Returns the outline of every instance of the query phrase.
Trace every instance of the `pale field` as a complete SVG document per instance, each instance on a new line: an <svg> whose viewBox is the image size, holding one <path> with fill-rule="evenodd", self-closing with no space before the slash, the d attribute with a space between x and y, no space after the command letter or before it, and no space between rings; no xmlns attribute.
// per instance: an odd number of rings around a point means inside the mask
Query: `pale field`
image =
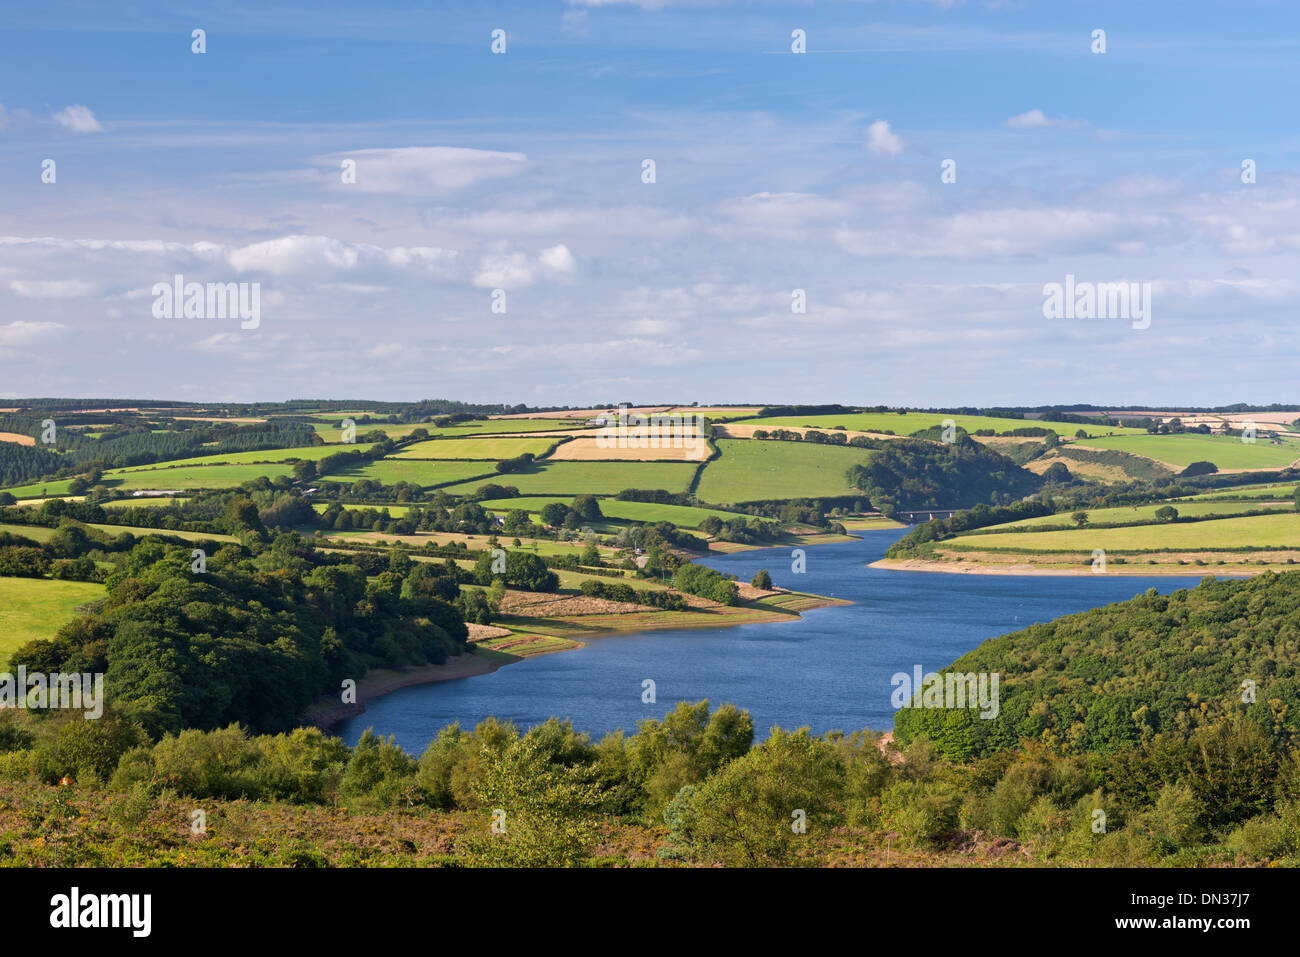
<svg viewBox="0 0 1300 957"><path fill-rule="evenodd" d="M751 439L755 431L763 429L769 433L778 428L784 431L797 433L802 436L809 431L817 431L826 434L841 432L849 439L860 436L876 439L889 440L907 437L875 432L855 430L843 430L823 428L813 428L782 426L768 426L730 423L714 425L715 436L723 438Z"/></svg>
<svg viewBox="0 0 1300 957"><path fill-rule="evenodd" d="M1041 476L1054 462L1061 462L1068 468L1072 475L1113 483L1122 483L1132 480L1120 467L1099 463L1083 462L1058 456L1054 453L1050 452L1027 463L1022 467Z"/></svg>
<svg viewBox="0 0 1300 957"><path fill-rule="evenodd" d="M492 419L570 419L579 418L584 419L616 413L618 409L613 407L549 412L521 413L495 416L491 416ZM630 414L645 414L654 412L665 413L675 407L669 406L654 406L652 407L630 407L624 411Z"/></svg>
<svg viewBox="0 0 1300 957"><path fill-rule="evenodd" d="M669 461L692 462L704 461L711 452L704 440L683 437L682 445L692 444L693 448L673 448L674 440L661 438L659 443L669 447L653 448L601 448L596 438L583 437L560 444L548 458L553 461L588 461L609 460L632 461Z"/></svg>
<svg viewBox="0 0 1300 957"><path fill-rule="evenodd" d="M35 445L35 438L31 436L17 433L0 432L0 441L11 442L21 445L31 446Z"/></svg>

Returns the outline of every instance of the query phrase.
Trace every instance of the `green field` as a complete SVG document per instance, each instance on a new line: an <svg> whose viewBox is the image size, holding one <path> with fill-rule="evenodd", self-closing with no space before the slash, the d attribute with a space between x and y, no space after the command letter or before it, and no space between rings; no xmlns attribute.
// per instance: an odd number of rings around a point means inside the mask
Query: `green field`
<svg viewBox="0 0 1300 957"><path fill-rule="evenodd" d="M1147 457L1181 469L1196 461L1211 461L1221 470L1284 467L1300 457L1300 442L1285 438L1279 446L1264 437L1253 443L1245 443L1238 437L1183 433L1170 435L1136 435L1099 438L1077 443L1080 448L1111 449Z"/></svg>
<svg viewBox="0 0 1300 957"><path fill-rule="evenodd" d="M697 466L689 463L654 462L587 462L567 461L542 464L529 472L498 475L483 481L471 481L445 489L452 494L469 494L486 481L517 488L525 495L558 495L571 496L585 493L609 496L625 489L663 489L673 493L685 491Z"/></svg>
<svg viewBox="0 0 1300 957"><path fill-rule="evenodd" d="M4 489L14 495L16 499L35 498L42 498L48 496L59 496L66 495L71 478L48 482L39 482L21 486L17 486Z"/></svg>
<svg viewBox="0 0 1300 957"><path fill-rule="evenodd" d="M945 420L951 419L960 427L971 433L983 429L993 429L999 433L1030 427L1051 429L1063 437L1073 437L1079 429L1084 429L1089 435L1126 434L1146 434L1140 429L1070 423L1054 423L1039 420L910 412L905 414L891 413L850 413L842 414L739 419L735 424L753 425L768 429L777 428L809 427L826 430L842 425L846 430L879 432L888 430L902 436L935 426L941 426Z"/></svg>
<svg viewBox="0 0 1300 957"><path fill-rule="evenodd" d="M706 466L696 494L701 500L719 504L758 500L850 495L856 491L848 485L846 474L849 467L867 461L873 453L868 450L811 443L717 439L721 455Z"/></svg>
<svg viewBox="0 0 1300 957"><path fill-rule="evenodd" d="M53 536L55 529L42 526L34 526L11 524L0 524L0 532L6 532L14 535L18 535L39 542L46 542Z"/></svg>
<svg viewBox="0 0 1300 957"><path fill-rule="evenodd" d="M72 618L78 606L104 596L104 586L100 584L40 579L0 577L0 667L5 664L15 649L30 640L53 638L59 627Z"/></svg>
<svg viewBox="0 0 1300 957"><path fill-rule="evenodd" d="M450 427L438 427L428 423L396 425L384 423L373 423L367 424L357 421L355 433L358 437L377 428L394 439L404 438L416 429L424 429L432 436L459 437L502 433L562 430L584 427L585 422L572 423L563 421L539 419L520 419L516 420L477 420ZM342 432L337 426L342 417L330 417L328 421L317 422L312 426L326 442L339 442Z"/></svg>
<svg viewBox="0 0 1300 957"><path fill-rule="evenodd" d="M391 456L396 459L498 460L514 458L527 452L539 457L546 453L556 444L557 439L539 438L504 438L458 439L439 439L416 443Z"/></svg>
<svg viewBox="0 0 1300 957"><path fill-rule="evenodd" d="M714 516L724 521L746 516L738 513L700 507L623 501L607 498L599 500L601 511L607 518L645 523L667 521L684 528L695 528L707 517ZM522 509L534 513L539 512L545 505L555 502L570 504L573 497L552 497L522 496L515 499L496 500L483 504L490 510L503 513L511 509Z"/></svg>
<svg viewBox="0 0 1300 957"><path fill-rule="evenodd" d="M346 468L322 477L323 481L348 483L361 479L367 479L389 485L399 482L406 482L426 487L451 482L457 482L479 475L485 476L479 484L496 480L493 464L488 462L454 462L383 459Z"/></svg>
<svg viewBox="0 0 1300 957"><path fill-rule="evenodd" d="M243 452L235 452L173 460L145 465L104 471L105 476L110 477L172 467L205 466L229 464L282 463L297 459L317 461L333 454L350 451L367 451L373 447L373 443L358 443Z"/></svg>
<svg viewBox="0 0 1300 957"><path fill-rule="evenodd" d="M210 540L237 542L237 536L215 533L207 533L96 523L87 523L85 527L98 530L110 536L115 536L127 531L138 537L153 534L182 538L189 541ZM4 531L40 542L48 541L56 530L45 526L6 524L0 524L0 531Z"/></svg>
<svg viewBox="0 0 1300 957"><path fill-rule="evenodd" d="M247 464L227 465L203 465L168 468L156 468L106 475L103 485L124 490L154 489L230 488L263 476L270 478L281 476L292 476L292 465L269 463L260 465Z"/></svg>
<svg viewBox="0 0 1300 957"><path fill-rule="evenodd" d="M1172 501L1132 507L1086 509L1091 524L1129 523L1154 520L1156 511L1168 505L1176 509L1181 517L1192 517L1216 514L1231 514L1268 508L1274 511L1294 512L1293 503L1267 507L1259 502L1208 502L1183 500ZM1014 529L1061 525L1073 525L1070 512L1021 520L989 527L995 529L1010 531Z"/></svg>
<svg viewBox="0 0 1300 957"><path fill-rule="evenodd" d="M1277 514L1223 519L1203 522L1044 532L1012 532L983 535L967 535L943 542L942 548L979 550L989 548L1011 548L1043 552L1070 551L1089 553L1093 550L1183 549L1193 551L1240 547L1281 548L1300 548L1300 515L1292 511Z"/></svg>
<svg viewBox="0 0 1300 957"><path fill-rule="evenodd" d="M1232 488L1225 488L1188 497L1182 501L1190 501L1214 498L1236 498L1284 501L1293 499L1297 488L1295 482L1285 484L1249 485Z"/></svg>
<svg viewBox="0 0 1300 957"><path fill-rule="evenodd" d="M101 502L101 506L107 509L133 507L163 507L175 503L185 503L189 498L182 496L166 496L162 497L152 497L130 498Z"/></svg>

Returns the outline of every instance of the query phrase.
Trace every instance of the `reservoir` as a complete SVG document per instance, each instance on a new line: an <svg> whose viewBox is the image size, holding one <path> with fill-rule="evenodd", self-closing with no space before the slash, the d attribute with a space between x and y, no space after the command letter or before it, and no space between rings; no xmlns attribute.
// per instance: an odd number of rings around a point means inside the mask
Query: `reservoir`
<svg viewBox="0 0 1300 957"><path fill-rule="evenodd" d="M753 550L705 559L700 562L748 582L759 569L767 569L778 587L850 600L852 605L815 609L794 620L723 627L650 631L593 638L581 649L526 659L481 676L405 688L369 701L365 713L341 722L334 731L352 745L366 728L395 739L409 753L420 754L440 728L457 720L467 731L489 714L527 728L551 717L566 718L596 739L615 729L635 733L637 720L662 717L680 701L709 700L713 706L728 702L751 712L758 741L776 724L786 728L810 727L813 732L891 729L894 721L891 676L897 672L938 671L988 639L1041 622L1129 598L1152 587L1166 593L1196 585L1201 576L1016 576L899 571L868 568L906 529L860 532L861 540L806 548L806 572L792 573L791 547ZM643 704L643 681L653 680L657 701Z"/></svg>

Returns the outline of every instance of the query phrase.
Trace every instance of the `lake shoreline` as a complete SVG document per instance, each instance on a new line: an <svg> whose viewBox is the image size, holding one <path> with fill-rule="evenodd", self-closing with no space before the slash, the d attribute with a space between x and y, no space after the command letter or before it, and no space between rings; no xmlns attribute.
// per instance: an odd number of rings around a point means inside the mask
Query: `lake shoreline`
<svg viewBox="0 0 1300 957"><path fill-rule="evenodd" d="M1089 577L1097 575L1140 577L1193 577L1198 573L1220 577L1247 578L1270 571L1266 566L1258 570L1218 569L1214 566L1183 567L1123 565L1110 564L1105 572L1093 572L1090 567L1068 568L1047 568L1030 564L1017 564L995 565L912 559L881 559L868 563L868 567L886 570L974 575L1068 577Z"/></svg>
<svg viewBox="0 0 1300 957"><path fill-rule="evenodd" d="M335 700L335 696L322 696L305 710L299 726L313 726L327 733L343 721L366 712L366 703L405 688L490 674L501 668L539 655L522 656L482 649L451 658L443 665L427 665L393 669L373 669L356 684L356 703L345 704ZM795 612L784 614L772 612L761 618L730 621L712 621L674 626L671 630L770 623L803 617L803 612L828 607L854 604L848 600L797 592L784 593L809 597L810 601ZM583 638L601 638L647 631L664 630L662 624L635 625L636 615L628 615L629 627L607 627L588 634ZM557 654L582 648L586 642L571 638L572 647L554 649L539 654Z"/></svg>

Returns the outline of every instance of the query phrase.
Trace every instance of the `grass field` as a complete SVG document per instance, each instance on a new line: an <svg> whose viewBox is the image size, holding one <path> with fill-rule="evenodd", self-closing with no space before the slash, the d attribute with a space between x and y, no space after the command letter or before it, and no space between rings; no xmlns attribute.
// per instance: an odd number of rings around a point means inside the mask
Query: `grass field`
<svg viewBox="0 0 1300 957"><path fill-rule="evenodd" d="M1287 439L1277 446L1265 438L1247 444L1237 437L1185 433L1170 435L1138 435L1107 437L1078 442L1078 447L1112 449L1146 457L1180 468L1197 461L1211 461L1222 470L1282 467L1300 458L1300 441Z"/></svg>
<svg viewBox="0 0 1300 957"><path fill-rule="evenodd" d="M49 496L59 496L66 495L71 478L57 481L33 483L21 486L10 487L4 490L14 495L16 499L39 498Z"/></svg>
<svg viewBox="0 0 1300 957"><path fill-rule="evenodd" d="M309 460L316 461L340 452L355 451L368 451L374 443L356 443L244 452L236 452L180 459L120 469L109 469L104 474L108 477L174 467L222 465L227 464L281 463L293 460Z"/></svg>
<svg viewBox="0 0 1300 957"><path fill-rule="evenodd" d="M105 475L104 485L125 490L144 489L171 489L226 488L233 487L262 476L270 478L292 475L292 465L269 463L263 464L202 465L168 468L161 468Z"/></svg>
<svg viewBox="0 0 1300 957"><path fill-rule="evenodd" d="M585 493L609 496L625 489L662 489L672 492L685 491L697 466L689 464L654 462L558 462L542 464L530 472L499 475L487 480L503 485L516 487L524 495L558 495L571 496ZM472 481L447 488L448 492L454 494L472 493L483 481Z"/></svg>
<svg viewBox="0 0 1300 957"><path fill-rule="evenodd" d="M238 537L229 535L214 533L202 533L185 531L94 523L88 523L85 527L98 530L112 536L127 532L140 536L155 534L181 538L189 541L214 540L229 542L238 542ZM5 531L40 542L48 541L56 530L48 527L10 524L0 524L0 531Z"/></svg>
<svg viewBox="0 0 1300 957"><path fill-rule="evenodd" d="M1293 482L1283 484L1252 485L1221 489L1186 497L1185 501L1190 501L1214 498L1237 498L1284 501L1293 499L1298 486Z"/></svg>
<svg viewBox="0 0 1300 957"><path fill-rule="evenodd" d="M0 532L6 532L14 535L18 535L39 542L46 542L53 536L55 529L42 526L34 526L11 524L0 524Z"/></svg>
<svg viewBox="0 0 1300 957"><path fill-rule="evenodd" d="M1300 513L1283 512L1277 514L1231 518L1203 522L1044 532L1014 532L961 536L943 543L945 549L967 549L1012 548L1036 551L1073 551L1088 553L1095 549L1112 550L1179 549L1191 551L1241 547L1290 548L1300 546Z"/></svg>
<svg viewBox="0 0 1300 957"><path fill-rule="evenodd" d="M747 517L738 513L700 507L650 503L620 501L616 499L606 498L599 501L601 511L607 518L646 523L668 521L680 527L695 528L707 517L715 516L725 521L739 517ZM514 499L495 500L484 504L490 510L503 512L518 508L534 513L539 512L545 505L555 502L570 504L573 497L527 496Z"/></svg>
<svg viewBox="0 0 1300 957"><path fill-rule="evenodd" d="M183 503L189 500L183 496L165 496L161 497L130 498L101 502L102 507L109 509L131 507L161 507L176 503Z"/></svg>
<svg viewBox="0 0 1300 957"><path fill-rule="evenodd" d="M1000 433L1019 428L1038 427L1051 429L1063 437L1073 437L1079 429L1084 429L1089 435L1124 434L1145 434L1145 430L1072 423L1055 423L1036 420L910 412L905 414L891 413L849 413L843 414L741 419L737 422L769 429L774 428L807 426L825 430L842 425L846 430L879 432L889 430L900 436L941 424L950 418L960 427L971 433L981 429L992 429Z"/></svg>
<svg viewBox="0 0 1300 957"><path fill-rule="evenodd" d="M480 481L476 482L474 486L498 480L491 462L462 462L383 459L347 468L323 477L325 481L348 483L361 479L368 479L390 485L399 482L407 482L427 487L444 483L462 481L477 475L486 476ZM499 484L515 484L511 481Z"/></svg>
<svg viewBox="0 0 1300 957"><path fill-rule="evenodd" d="M104 596L104 586L100 584L39 579L0 577L0 666L4 666L15 649L30 640L53 638L59 627L75 616L76 607Z"/></svg>
<svg viewBox="0 0 1300 957"><path fill-rule="evenodd" d="M395 425L384 423L363 423L357 420L356 433L358 437L376 428L395 439L404 438L416 429L423 428L432 436L458 437L504 433L522 433L576 427L574 422L558 422L554 419L521 419L513 420L485 419L473 421L450 427L441 428L428 423ZM343 417L330 416L329 420L316 423L312 426L326 442L339 442L342 433L337 424Z"/></svg>
<svg viewBox="0 0 1300 957"><path fill-rule="evenodd" d="M722 454L706 466L696 494L701 500L719 504L748 501L824 496L852 495L854 491L847 483L846 472L849 467L866 461L873 454L868 450L808 443L724 439L716 441Z"/></svg>
<svg viewBox="0 0 1300 957"><path fill-rule="evenodd" d="M1295 507L1291 503L1275 506L1266 506L1259 502L1207 502L1183 500L1172 501L1134 507L1124 507L1093 509L1087 509L1090 524L1107 524L1127 522L1152 521L1157 510L1167 505L1176 509L1181 517L1192 517L1216 514L1228 514L1270 508L1276 511L1293 512ZM1009 531L1014 529L1073 524L1069 512L1026 519L991 527Z"/></svg>
<svg viewBox="0 0 1300 957"><path fill-rule="evenodd" d="M525 453L540 457L556 443L557 439L537 438L453 438L418 442L391 456L396 459L430 459L499 460L517 457Z"/></svg>

